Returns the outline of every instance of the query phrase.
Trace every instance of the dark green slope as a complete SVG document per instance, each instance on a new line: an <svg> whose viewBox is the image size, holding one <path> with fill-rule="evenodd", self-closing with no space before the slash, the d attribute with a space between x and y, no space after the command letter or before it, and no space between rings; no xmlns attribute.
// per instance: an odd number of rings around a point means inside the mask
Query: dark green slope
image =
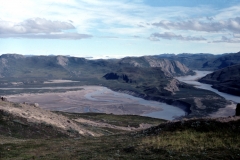
<svg viewBox="0 0 240 160"><path fill-rule="evenodd" d="M212 73L207 75L199 80L200 82L205 83L212 84L214 89L215 88L218 89L220 91L240 96L240 63L239 65L235 65L218 70Z"/></svg>
<svg viewBox="0 0 240 160"><path fill-rule="evenodd" d="M175 60L180 62L185 65L189 68L195 70L208 70L212 71L220 69L233 65L240 64L240 52L236 53L232 53L220 54L216 55L203 53L195 54L186 53L180 54L174 55L176 54L166 54L154 56L154 57L162 59L163 58L171 60Z"/></svg>

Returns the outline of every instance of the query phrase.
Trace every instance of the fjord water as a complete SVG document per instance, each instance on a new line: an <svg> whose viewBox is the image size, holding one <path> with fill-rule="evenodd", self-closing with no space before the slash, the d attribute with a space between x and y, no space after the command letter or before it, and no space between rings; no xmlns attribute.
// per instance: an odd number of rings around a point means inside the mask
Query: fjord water
<svg viewBox="0 0 240 160"><path fill-rule="evenodd" d="M240 103L240 97L238 96L232 95L227 93L221 92L218 91L218 90L211 87L212 85L201 83L197 81L199 78L203 77L208 74L213 72L207 71L201 71L195 70L196 74L196 75L191 76L187 76L175 77L177 79L182 82L183 82L194 85L197 88L199 88L207 90L214 92L228 100L230 100L237 103Z"/></svg>

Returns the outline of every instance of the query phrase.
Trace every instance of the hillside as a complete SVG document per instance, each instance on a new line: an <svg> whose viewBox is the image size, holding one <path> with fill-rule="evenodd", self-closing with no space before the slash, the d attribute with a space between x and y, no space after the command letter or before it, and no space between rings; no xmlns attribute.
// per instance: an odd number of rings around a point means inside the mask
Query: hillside
<svg viewBox="0 0 240 160"><path fill-rule="evenodd" d="M218 89L219 91L240 96L240 63L239 65L235 65L224 68L216 71L212 73L207 75L199 80L200 82L205 83L212 84L213 86L211 87Z"/></svg>
<svg viewBox="0 0 240 160"><path fill-rule="evenodd" d="M151 118L138 116L128 116L124 115L114 116L112 114L96 113L86 113L82 114L62 112L54 112L42 109L36 104L18 103L14 103L6 101L0 101L0 130L2 136L8 136L18 138L50 138L63 137L77 137L81 138L86 137L97 137L107 135L115 134L116 132L123 133L131 131L135 131L145 129L152 126L165 121L165 120ZM130 122L128 118L132 119Z"/></svg>
<svg viewBox="0 0 240 160"><path fill-rule="evenodd" d="M220 54L216 55L203 53L195 54L186 53L180 54L174 55L176 54L165 54L154 56L154 57L162 59L162 58L172 60L178 61L183 64L187 66L189 68L193 70L207 70L212 71L220 69L233 65L240 64L240 52L236 53L234 53Z"/></svg>
<svg viewBox="0 0 240 160"><path fill-rule="evenodd" d="M162 120L130 115L120 116L94 113L80 114L63 113L59 112L55 113L38 109L36 106L6 102L0 102L0 129L1 133L0 138L0 155L1 159L17 160L24 159L118 159L230 159L239 159L240 143L240 121L239 117L234 117L211 119L212 118L195 119L184 119L180 121L166 122ZM88 134L84 135L78 133L72 128L66 131L65 129L57 127L53 122L57 122L57 124L62 124L65 120L69 121L82 129L99 134L97 135ZM41 116L47 116L51 114L53 121L38 121L36 116L43 113ZM25 120L24 116L30 116ZM151 127L146 129L145 127Z"/></svg>
<svg viewBox="0 0 240 160"><path fill-rule="evenodd" d="M151 67L158 67L163 71L165 75L169 76L184 75L190 74L194 73L182 64L176 61L172 61L161 59L160 61L150 57L126 58L118 60L89 60L82 58L71 57L59 56L38 56L26 57L22 55L14 54L4 54L0 56L0 78L15 77L27 77L34 78L32 77L45 78L65 78L69 77L73 78L86 76L91 77L89 73L93 73L99 75L103 74L110 71L116 71L124 67L136 67L138 66L150 68ZM141 62L143 63L136 63Z"/></svg>
<svg viewBox="0 0 240 160"><path fill-rule="evenodd" d="M155 68L160 68L166 76L170 77L183 75L187 75L194 74L194 72L192 71L183 64L178 61L174 60L163 59L159 59L154 57L149 56L145 56L143 57L138 57L140 58L132 57L127 57L120 60L119 60L118 64L121 66L127 67L131 66L132 67L140 67L144 68L148 67Z"/></svg>
<svg viewBox="0 0 240 160"><path fill-rule="evenodd" d="M185 65L189 68L193 70L208 70L207 68L203 69L203 64L204 64L209 61L218 57L217 55L203 53L195 54L187 53L184 53L180 54L176 54L178 55L172 54L162 54L154 56L154 57L162 59L161 58L172 60L175 60L180 62Z"/></svg>
<svg viewBox="0 0 240 160"><path fill-rule="evenodd" d="M211 60L203 64L203 68L213 68L211 69L216 70L220 69L234 65L240 64L240 52L237 53L225 54L224 54L221 56Z"/></svg>
<svg viewBox="0 0 240 160"><path fill-rule="evenodd" d="M193 72L184 65L176 61L161 59L157 59L153 57L139 57L137 58L129 57L118 60L89 60L82 58L59 56L39 56L27 57L15 54L7 54L0 57L0 74L2 78L0 78L0 87L5 88L20 88L18 89L2 89L0 94L5 95L28 93L61 92L72 91L77 90L77 87L85 85L95 85L107 87L115 91L127 93L137 97L143 98L147 100L151 100L163 102L179 107L185 111L187 117L200 117L208 115L215 112L229 104L225 99L212 92L194 88L194 87L178 81L171 76L193 74ZM59 83L55 84L47 83L43 83L50 80L63 80L74 81L74 83ZM54 89L54 87L71 87L71 89ZM50 89L40 89L43 87L47 87Z"/></svg>

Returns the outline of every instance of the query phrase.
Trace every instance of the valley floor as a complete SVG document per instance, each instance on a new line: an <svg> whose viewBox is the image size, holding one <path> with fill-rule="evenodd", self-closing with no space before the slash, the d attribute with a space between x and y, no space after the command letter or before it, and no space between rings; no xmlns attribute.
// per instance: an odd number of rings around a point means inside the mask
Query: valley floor
<svg viewBox="0 0 240 160"><path fill-rule="evenodd" d="M105 87L99 86L82 86L77 88L80 90L74 91L69 91L61 93L46 93L26 94L10 95L6 97L9 101L19 103L38 103L41 108L54 111L59 111L75 113L82 113L89 112L104 113L122 115L126 114L131 115L148 115L148 113L153 113L157 112L159 114L159 118L167 119L171 120L174 117L185 115L184 111L176 107L164 104L159 102L149 101L129 95L122 93L115 92ZM70 89L69 87L64 89Z"/></svg>

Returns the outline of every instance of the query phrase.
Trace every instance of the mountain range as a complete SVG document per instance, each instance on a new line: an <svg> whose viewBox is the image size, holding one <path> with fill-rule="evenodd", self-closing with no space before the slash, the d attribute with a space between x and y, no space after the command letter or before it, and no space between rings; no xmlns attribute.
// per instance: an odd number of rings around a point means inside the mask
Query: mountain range
<svg viewBox="0 0 240 160"><path fill-rule="evenodd" d="M195 69L215 71L200 79L201 82L212 84L214 88L233 94L239 95L239 78L240 74L239 53L218 55L200 54L162 55L158 56L128 57L121 59L97 60L89 60L82 58L63 56L25 56L14 54L7 54L0 56L0 86L2 95L29 93L55 92L51 90L42 91L41 87L73 87L85 85L101 85L116 91L126 93L149 100L164 102L179 107L185 111L187 115L177 118L181 120L170 121L134 115L119 115L99 113L78 113L56 112L45 110L39 107L37 103L32 104L26 103L16 103L10 102L3 98L0 102L0 159L118 159L239 159L240 121L239 115L223 118L202 118L217 112L231 103L213 92L197 88L177 80L175 76L193 75ZM45 83L43 82L55 80L69 80L73 83ZM30 88L39 88L34 90Z"/></svg>
<svg viewBox="0 0 240 160"><path fill-rule="evenodd" d="M176 54L165 54L153 56L159 58L163 58L171 60L176 60L187 66L189 68L193 70L208 70L213 71L227 67L233 65L240 64L240 52L236 53L232 53L218 54L216 55L207 53L190 54L192 53L185 53L174 55Z"/></svg>
<svg viewBox="0 0 240 160"><path fill-rule="evenodd" d="M32 56L28 57L16 54L6 54L0 56L0 87L10 87L29 88L47 86L52 86L52 84L44 84L45 81L57 79L63 79L72 80L78 82L70 84L73 86L88 85L101 85L116 91L126 93L149 100L154 100L177 106L184 109L188 117L192 117L196 116L201 117L215 112L220 108L224 107L229 103L225 99L212 92L196 88L192 86L179 81L174 78L174 76L194 75L193 68L189 67L190 62L185 64L171 58L161 58L161 56L126 57L121 59L113 59L105 60L101 59L97 60L89 60L82 58L63 56ZM14 91L12 90L2 90L3 94L14 94L30 91L20 90ZM214 57L216 56L200 54L201 55L187 55L189 60L193 61L191 57L198 57L209 56ZM65 86L68 84L56 84L53 86ZM207 63L204 61L196 62L196 63Z"/></svg>

